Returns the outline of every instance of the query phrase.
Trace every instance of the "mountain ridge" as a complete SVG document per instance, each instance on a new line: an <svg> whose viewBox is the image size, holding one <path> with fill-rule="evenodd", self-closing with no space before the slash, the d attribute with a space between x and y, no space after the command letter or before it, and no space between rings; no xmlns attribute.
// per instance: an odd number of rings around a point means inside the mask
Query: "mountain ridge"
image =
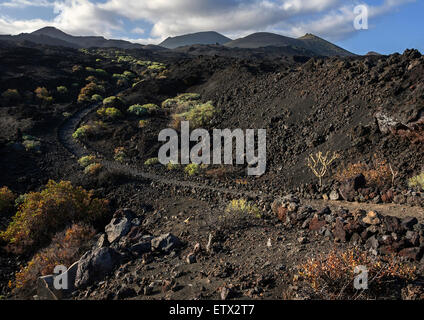
<svg viewBox="0 0 424 320"><path fill-rule="evenodd" d="M158 45L169 49L173 49L189 45L204 44L202 45L218 44L222 45L233 40L217 32L213 31L207 31L205 32L199 32L187 34L182 35L174 37L169 37Z"/></svg>

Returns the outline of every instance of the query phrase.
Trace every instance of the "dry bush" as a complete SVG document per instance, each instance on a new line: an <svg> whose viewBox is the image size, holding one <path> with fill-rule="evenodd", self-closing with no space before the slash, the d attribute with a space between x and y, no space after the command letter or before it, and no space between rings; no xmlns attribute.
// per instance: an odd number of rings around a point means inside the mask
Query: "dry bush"
<svg viewBox="0 0 424 320"><path fill-rule="evenodd" d="M413 144L420 144L424 143L424 127L419 127L414 130L398 130L397 133L399 136L410 141L412 145Z"/></svg>
<svg viewBox="0 0 424 320"><path fill-rule="evenodd" d="M340 157L337 153L333 152L332 156L330 158L330 153L328 152L325 154L321 153L323 152L319 152L314 155L312 153L307 159L307 165L313 173L319 180L319 185L321 189L322 187L322 183L323 179L327 173L331 164L337 159Z"/></svg>
<svg viewBox="0 0 424 320"><path fill-rule="evenodd" d="M368 270L368 283L370 292L377 293L385 284L395 281L413 281L416 277L416 267L401 263L400 261L393 256L386 257L386 261L371 255L366 251L362 251L356 247L345 251L339 250L334 250L325 256L320 255L317 259L309 258L306 263L298 266L298 277L311 285L315 292L320 293L331 299L343 298L347 296L358 297L361 292L354 289L354 279L359 274L355 274L355 268L359 266L365 266Z"/></svg>
<svg viewBox="0 0 424 320"><path fill-rule="evenodd" d="M56 234L53 238L51 243L47 248L43 249L36 254L26 266L21 268L15 275L15 283L10 282L9 286L13 288L14 293L26 293L34 290L37 279L41 276L52 274L56 266L62 265L69 267L80 258L83 253L89 249L90 242L94 237L96 233L92 227L80 224L75 224L66 230Z"/></svg>
<svg viewBox="0 0 424 320"><path fill-rule="evenodd" d="M16 195L7 187L3 187L1 188L0 189L0 213L1 215L10 213L13 208L14 208L14 204L16 197Z"/></svg>
<svg viewBox="0 0 424 320"><path fill-rule="evenodd" d="M360 162L352 164L339 168L338 172L333 176L337 181L342 182L347 179L351 179L360 174L363 174L369 186L384 187L390 185L394 182L395 173L392 169L391 165L385 160L381 160L375 154L373 160L370 165Z"/></svg>
<svg viewBox="0 0 424 320"><path fill-rule="evenodd" d="M9 243L9 250L17 253L30 251L39 248L49 242L54 234L63 229L71 223L83 222L88 223L95 223L108 213L108 201L103 199L98 199L93 197L93 193L87 191L80 187L74 187L70 182L64 181L57 183L50 180L42 192L32 192L26 195L24 201L20 206L18 211L13 218L6 231L0 233L0 238Z"/></svg>

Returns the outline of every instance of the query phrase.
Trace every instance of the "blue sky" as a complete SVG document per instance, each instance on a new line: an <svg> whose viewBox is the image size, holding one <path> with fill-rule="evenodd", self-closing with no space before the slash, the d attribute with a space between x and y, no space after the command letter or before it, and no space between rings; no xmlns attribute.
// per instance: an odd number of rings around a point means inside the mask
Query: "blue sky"
<svg viewBox="0 0 424 320"><path fill-rule="evenodd" d="M331 41L355 53L364 54L371 50L386 54L396 52L402 52L407 48L416 48L424 53L424 1L420 0L243 0L0 0L0 34L18 34L22 32L30 32L45 26L50 25L74 35L102 35L108 38L120 38L141 43L158 43L167 37L193 32L215 30L231 38L236 38L260 31L274 32L293 37L301 36L306 33L312 33ZM357 5L367 5L369 29L356 31L352 24L356 16L354 10Z"/></svg>

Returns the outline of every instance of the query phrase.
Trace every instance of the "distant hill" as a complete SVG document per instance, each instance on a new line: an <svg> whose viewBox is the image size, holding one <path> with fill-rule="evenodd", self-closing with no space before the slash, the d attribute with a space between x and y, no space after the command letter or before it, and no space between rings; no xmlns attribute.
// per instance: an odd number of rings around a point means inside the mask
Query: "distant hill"
<svg viewBox="0 0 424 320"><path fill-rule="evenodd" d="M366 56L381 56L381 54L373 51L371 51L367 53Z"/></svg>
<svg viewBox="0 0 424 320"><path fill-rule="evenodd" d="M14 36L6 35L8 36L0 36L0 40L3 40L17 42L27 41L39 44L77 48L83 48L98 47L102 48L113 47L124 49L132 49L145 48L145 46L122 40L109 40L103 37L93 36L74 36L67 34L56 28L52 27L46 27L30 33L25 33Z"/></svg>
<svg viewBox="0 0 424 320"><path fill-rule="evenodd" d="M305 49L313 52L317 55L328 56L353 56L354 54L335 45L323 39L311 34L307 34L300 38L296 39L272 33L261 32L259 33L255 33L243 38L238 39L225 44L225 46L233 48L244 48L249 49L273 46L271 47L279 47L290 46L294 48L294 49L299 48Z"/></svg>
<svg viewBox="0 0 424 320"><path fill-rule="evenodd" d="M207 45L214 44L224 44L233 40L226 37L216 32L210 31L212 32L201 32L189 34L173 37L169 37L158 45L170 49L174 49L180 47L199 44Z"/></svg>
<svg viewBox="0 0 424 320"><path fill-rule="evenodd" d="M308 49L315 52L320 55L327 56L352 56L356 55L330 42L323 39L312 34L306 34L306 35L297 39L297 40L301 41L303 48Z"/></svg>

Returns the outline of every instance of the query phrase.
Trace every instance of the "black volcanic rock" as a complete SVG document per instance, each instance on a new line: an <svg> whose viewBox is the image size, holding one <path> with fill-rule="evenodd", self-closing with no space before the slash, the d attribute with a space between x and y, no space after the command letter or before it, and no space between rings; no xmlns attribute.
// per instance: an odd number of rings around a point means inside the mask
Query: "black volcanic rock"
<svg viewBox="0 0 424 320"><path fill-rule="evenodd" d="M212 32L201 32L183 35L175 37L169 37L159 45L166 48L172 49L184 46L199 44L207 45L210 44L219 44L221 45L232 41L231 39L224 36L216 32L210 31Z"/></svg>

